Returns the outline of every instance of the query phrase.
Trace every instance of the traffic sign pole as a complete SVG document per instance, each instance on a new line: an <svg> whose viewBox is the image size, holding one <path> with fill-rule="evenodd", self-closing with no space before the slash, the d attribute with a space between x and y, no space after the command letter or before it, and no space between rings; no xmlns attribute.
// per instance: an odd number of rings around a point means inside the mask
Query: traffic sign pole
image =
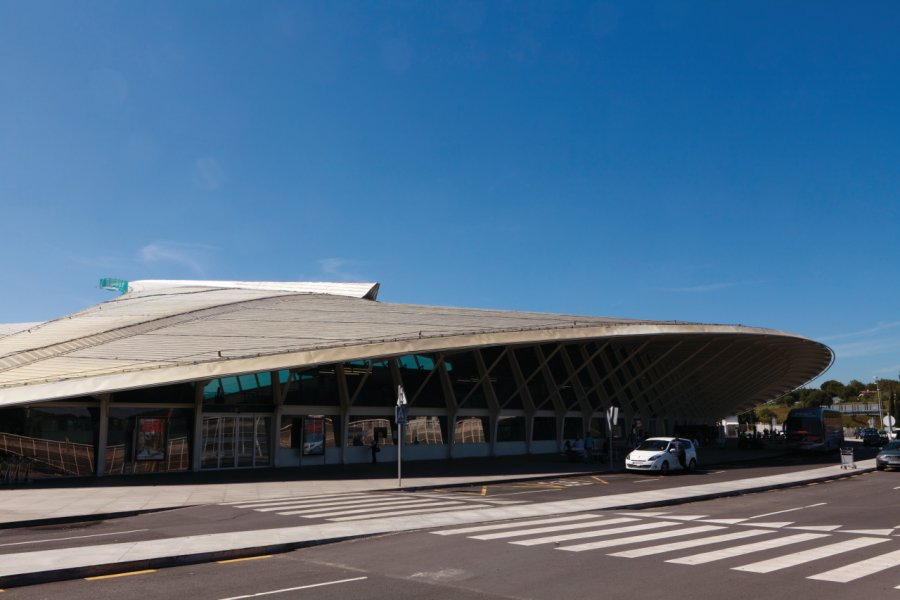
<svg viewBox="0 0 900 600"><path fill-rule="evenodd" d="M402 489L402 447L404 434L403 429L408 420L406 411L407 407L407 402L402 385L398 386L397 401L397 405L395 411L395 419L398 431L397 440L397 467L398 489Z"/></svg>

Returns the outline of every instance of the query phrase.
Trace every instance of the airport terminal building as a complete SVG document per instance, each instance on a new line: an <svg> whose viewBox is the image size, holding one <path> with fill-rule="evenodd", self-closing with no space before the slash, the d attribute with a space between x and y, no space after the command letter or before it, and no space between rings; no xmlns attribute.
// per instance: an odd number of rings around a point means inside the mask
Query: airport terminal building
<svg viewBox="0 0 900 600"><path fill-rule="evenodd" d="M624 319L386 303L377 301L379 284L188 281L121 281L122 296L46 323L0 326L0 452L5 476L27 469L31 477L90 476L369 462L372 439L380 445L379 461L396 460L397 433L394 415L398 387L405 389L409 421L403 432L403 460L413 460L560 452L564 440L586 435L623 444L628 436L670 435L679 426L710 423L786 393L820 375L832 364L832 350L819 342L779 331L746 326ZM618 422L607 428L606 410L618 406Z"/></svg>

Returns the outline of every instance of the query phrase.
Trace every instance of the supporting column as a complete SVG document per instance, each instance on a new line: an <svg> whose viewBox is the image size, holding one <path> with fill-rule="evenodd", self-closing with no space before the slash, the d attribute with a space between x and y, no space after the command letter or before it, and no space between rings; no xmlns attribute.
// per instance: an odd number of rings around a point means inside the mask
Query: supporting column
<svg viewBox="0 0 900 600"><path fill-rule="evenodd" d="M203 429L202 425L203 409L203 390L209 381L199 381L194 383L195 389L195 398L194 429L192 449L191 470L198 473L201 469L201 462L203 443L202 435Z"/></svg>
<svg viewBox="0 0 900 600"><path fill-rule="evenodd" d="M335 364L335 375L338 389L340 409L340 439L336 440L339 450L339 464L345 464L345 450L349 427L350 406L351 402L343 364ZM362 386L361 384L357 390L357 394ZM373 368L370 363L369 369Z"/></svg>
<svg viewBox="0 0 900 600"><path fill-rule="evenodd" d="M110 394L102 394L100 398L99 428L98 437L98 444L96 458L96 477L102 477L105 475L106 459L106 450L108 439L108 414L109 410Z"/></svg>

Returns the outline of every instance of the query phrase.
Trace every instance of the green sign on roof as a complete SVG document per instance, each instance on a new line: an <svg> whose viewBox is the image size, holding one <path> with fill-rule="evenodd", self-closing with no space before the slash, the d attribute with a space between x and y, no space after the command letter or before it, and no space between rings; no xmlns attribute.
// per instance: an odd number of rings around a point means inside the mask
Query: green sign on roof
<svg viewBox="0 0 900 600"><path fill-rule="evenodd" d="M113 291L117 291L121 294L124 294L128 288L128 281L123 279L109 278L101 278L99 286L103 289Z"/></svg>

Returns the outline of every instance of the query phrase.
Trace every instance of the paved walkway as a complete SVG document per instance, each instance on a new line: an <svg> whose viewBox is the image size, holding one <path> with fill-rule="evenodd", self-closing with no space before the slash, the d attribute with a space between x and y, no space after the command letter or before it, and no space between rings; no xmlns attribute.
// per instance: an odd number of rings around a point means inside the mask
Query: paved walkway
<svg viewBox="0 0 900 600"><path fill-rule="evenodd" d="M84 546L66 549L5 554L0 565L0 587L28 584L67 578L284 551L314 543L418 529L526 517L671 504L834 478L873 469L875 460L859 461L855 470L845 470L836 464L771 476L572 500L507 506L421 515L414 518L388 517L342 523L337 522L262 530L189 536L158 540ZM213 504L291 496L397 489L396 471L391 477L391 465L378 465L373 472L360 466L326 469L317 473L305 473L302 479L284 480L284 473L247 472L204 478L202 474L186 474L183 484L147 479L144 485L124 485L114 480L46 483L27 488L0 490L0 514L7 527L19 524L117 514L200 504ZM541 478L593 472L609 472L594 465L575 464L557 460L518 457L472 461L449 461L405 465L404 488L456 485L530 478ZM763 458L779 451L745 451L708 449L700 456L705 464ZM266 480L277 475L280 480Z"/></svg>

